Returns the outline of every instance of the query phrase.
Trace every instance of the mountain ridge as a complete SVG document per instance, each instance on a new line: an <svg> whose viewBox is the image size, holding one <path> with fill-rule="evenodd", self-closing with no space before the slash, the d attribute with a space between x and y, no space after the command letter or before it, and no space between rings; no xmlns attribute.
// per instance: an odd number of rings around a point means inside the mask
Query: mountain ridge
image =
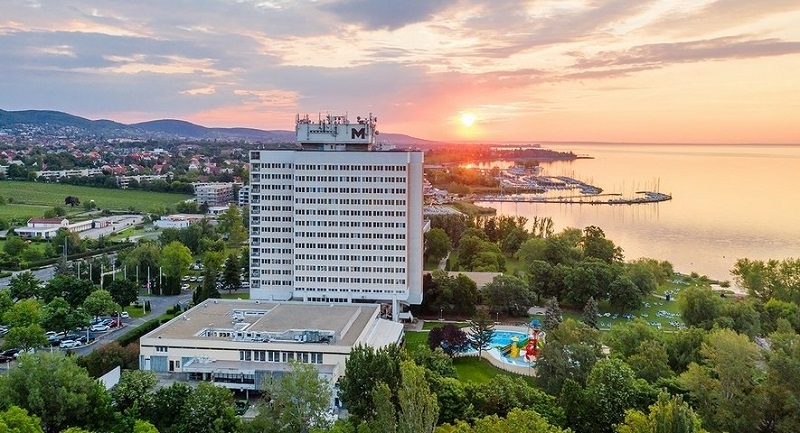
<svg viewBox="0 0 800 433"><path fill-rule="evenodd" d="M288 130L266 130L244 127L209 127L178 119L159 119L129 124L122 123L107 119L92 120L68 113L54 110L30 110L8 111L0 109L0 130L33 127L42 129L44 133L65 135L84 134L106 139L119 138L132 138L149 139L154 138L214 140L238 140L254 142L266 142L270 143L295 141L295 132ZM426 140L404 134L390 133L381 133L378 141L387 141L397 145L413 146L427 144L436 144L436 141Z"/></svg>

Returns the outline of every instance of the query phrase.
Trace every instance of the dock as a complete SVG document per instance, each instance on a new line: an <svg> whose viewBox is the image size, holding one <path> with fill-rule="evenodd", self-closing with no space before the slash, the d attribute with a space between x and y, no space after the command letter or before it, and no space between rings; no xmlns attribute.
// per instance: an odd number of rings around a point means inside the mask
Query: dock
<svg viewBox="0 0 800 433"><path fill-rule="evenodd" d="M590 196L580 195L552 197L545 197L514 195L488 195L475 197L472 202L506 202L539 203L575 204L598 205L626 205L656 203L671 200L672 196L664 193L648 191L638 191L636 197L622 197L621 194L599 194Z"/></svg>

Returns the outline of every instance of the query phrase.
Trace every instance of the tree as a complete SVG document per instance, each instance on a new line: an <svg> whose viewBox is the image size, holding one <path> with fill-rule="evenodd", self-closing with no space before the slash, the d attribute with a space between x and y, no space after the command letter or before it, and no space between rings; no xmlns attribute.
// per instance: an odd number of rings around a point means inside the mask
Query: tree
<svg viewBox="0 0 800 433"><path fill-rule="evenodd" d="M700 418L680 396L671 396L663 391L659 394L657 402L650 406L648 415L638 410L626 410L624 422L616 426L617 433L707 433L702 427Z"/></svg>
<svg viewBox="0 0 800 433"><path fill-rule="evenodd" d="M150 371L132 370L126 370L122 372L119 381L110 391L114 406L118 412L132 411L132 415L139 417L144 409L150 407L153 403L154 396L153 391L158 382L154 373Z"/></svg>
<svg viewBox="0 0 800 433"><path fill-rule="evenodd" d="M503 310L513 315L523 315L527 314L528 307L534 303L534 296L524 281L516 277L508 275L496 275L492 281L484 286L482 291L492 307Z"/></svg>
<svg viewBox="0 0 800 433"><path fill-rule="evenodd" d="M494 415L504 417L516 408L533 410L545 417L550 423L561 425L565 422L564 412L560 405L556 403L556 398L530 385L525 381L516 380L508 376L500 375L491 378L488 383L469 383L465 385L467 400L472 403L475 416L479 417Z"/></svg>
<svg viewBox="0 0 800 433"><path fill-rule="evenodd" d="M99 377L118 366L125 370L133 370L139 368L139 347L138 343L132 343L122 347L117 341L112 341L107 344L102 345L90 353L78 358L78 364L85 368L92 377Z"/></svg>
<svg viewBox="0 0 800 433"><path fill-rule="evenodd" d="M373 387L380 382L385 383L395 396L400 385L400 363L408 358L404 350L394 344L382 348L376 349L369 346L358 345L352 349L345 366L345 375L339 380L340 396L347 407L349 412L357 421L364 420L370 420L374 415L371 395Z"/></svg>
<svg viewBox="0 0 800 433"><path fill-rule="evenodd" d="M83 304L83 308L85 312L93 316L98 316L102 314L109 314L116 311L117 312L121 310L121 307L113 299L107 290L100 289L92 292L86 299Z"/></svg>
<svg viewBox="0 0 800 433"><path fill-rule="evenodd" d="M40 296L41 282L31 271L25 271L12 276L9 282L9 290L12 298L19 299L36 298Z"/></svg>
<svg viewBox="0 0 800 433"><path fill-rule="evenodd" d="M583 385L592 368L602 354L598 331L574 320L568 318L555 329L548 329L547 342L540 351L537 360L537 381L543 390L551 394L557 394L561 389L563 382L568 378L575 380L579 385Z"/></svg>
<svg viewBox="0 0 800 433"><path fill-rule="evenodd" d="M11 256L19 256L23 251L29 247L28 243L20 237L16 236L7 237L5 244L3 246L3 251L4 251Z"/></svg>
<svg viewBox="0 0 800 433"><path fill-rule="evenodd" d="M375 410L373 418L368 423L369 429L374 432L396 433L397 429L397 415L395 407L392 400L393 396L389 386L382 382L378 382L372 390L372 399Z"/></svg>
<svg viewBox="0 0 800 433"><path fill-rule="evenodd" d="M137 283L145 282L148 276L157 275L160 264L160 249L156 242L144 240L140 240L137 246L126 255L123 261L124 265L128 268L130 274L137 276Z"/></svg>
<svg viewBox="0 0 800 433"><path fill-rule="evenodd" d="M439 409L435 394L432 393L428 384L425 379L424 368L418 366L412 361L402 361L401 366L401 385L397 393L400 409L397 421L397 433L432 433L438 419Z"/></svg>
<svg viewBox="0 0 800 433"><path fill-rule="evenodd" d="M7 349L12 348L21 348L24 350L34 347L38 347L47 343L44 331L40 325L43 313L40 302L34 299L26 299L16 303L3 314L3 322L10 326L9 332L5 335L3 347Z"/></svg>
<svg viewBox="0 0 800 433"><path fill-rule="evenodd" d="M231 253L225 262L223 270L223 276L222 280L223 284L223 288L227 290L231 293L235 290L238 290L241 286L241 275L238 263L238 258L236 253Z"/></svg>
<svg viewBox="0 0 800 433"><path fill-rule="evenodd" d="M543 417L535 411L531 410L514 409L504 418L493 415L476 420L473 426L465 421L459 421L456 425L444 424L436 429L436 433L566 433L571 430L564 430L552 425Z"/></svg>
<svg viewBox="0 0 800 433"><path fill-rule="evenodd" d="M760 374L758 367L761 357L760 349L745 336L728 329L720 329L711 333L708 338L708 342L703 344L701 352L705 365L692 364L679 378L680 385L687 389L703 419L703 423L713 430L728 431L756 431L761 422L763 414L762 408L764 403L761 399L763 395L759 387Z"/></svg>
<svg viewBox="0 0 800 433"><path fill-rule="evenodd" d="M247 276L249 280L250 268L250 257L249 253L250 253L249 247L244 247L240 249L239 264L240 269L241 267L242 274Z"/></svg>
<svg viewBox="0 0 800 433"><path fill-rule="evenodd" d="M445 324L444 326L431 329L428 335L428 345L431 350L440 348L446 353L451 356L464 350L469 345L469 341L465 332L453 324Z"/></svg>
<svg viewBox="0 0 800 433"><path fill-rule="evenodd" d="M709 288L697 286L691 286L682 290L678 298L678 303L683 319L687 326L694 326L706 329L711 329L716 318L720 316L723 308L723 302L719 295Z"/></svg>
<svg viewBox="0 0 800 433"><path fill-rule="evenodd" d="M9 403L27 410L32 414L40 418L44 430L49 433L59 432L71 426L87 427L108 432L108 422L112 419L110 401L101 384L89 377L85 370L79 367L72 358L65 356L59 352L49 353L41 352L36 354L21 354L17 367L10 370L0 385L1 393Z"/></svg>
<svg viewBox="0 0 800 433"><path fill-rule="evenodd" d="M561 312L557 298L551 298L547 303L545 307L545 315L544 326L546 330L550 331L558 328L562 321L562 317Z"/></svg>
<svg viewBox="0 0 800 433"><path fill-rule="evenodd" d="M182 276L188 271L189 267L193 260L190 249L178 241L172 241L163 248L161 252L160 265L162 271L166 279L166 289L165 293L176 294L180 292L180 281Z"/></svg>
<svg viewBox="0 0 800 433"><path fill-rule="evenodd" d="M587 379L586 386L583 396L572 400L565 404L567 425L577 431L612 433L614 425L623 421L626 409L643 409L652 402L651 397L655 399L654 389L650 388L643 380L635 378L634 373L624 361L612 358L599 360L593 367ZM579 413L579 417L571 416L575 411Z"/></svg>
<svg viewBox="0 0 800 433"><path fill-rule="evenodd" d="M469 334L470 345L477 350L481 357L483 349L488 347L495 333L494 324L489 316L485 311L481 310L470 322L470 336Z"/></svg>
<svg viewBox="0 0 800 433"><path fill-rule="evenodd" d="M113 300L123 308L134 302L138 298L139 292L137 283L133 281L124 279L118 279L110 282L106 286Z"/></svg>
<svg viewBox="0 0 800 433"><path fill-rule="evenodd" d="M29 415L28 411L17 406L10 406L7 410L0 412L0 432L15 433L43 433L43 432L39 418L34 415Z"/></svg>
<svg viewBox="0 0 800 433"><path fill-rule="evenodd" d="M597 258L609 264L622 261L623 253L621 248L617 246L610 240L605 237L603 230L595 226L589 226L584 229L581 244L583 250L584 256Z"/></svg>
<svg viewBox="0 0 800 433"><path fill-rule="evenodd" d="M637 352L626 359L626 361L638 377L645 380L650 383L655 383L658 379L672 377L674 374L670 368L669 363L669 357L664 344L657 340L647 340L640 343Z"/></svg>
<svg viewBox="0 0 800 433"><path fill-rule="evenodd" d="M153 404L146 409L145 413L146 419L152 423L161 432L182 432L182 417L189 399L193 392L191 387L185 383L175 382L172 385L158 389L153 397Z"/></svg>
<svg viewBox="0 0 800 433"><path fill-rule="evenodd" d="M64 201L64 204L69 206L74 207L80 204L80 201L78 197L72 196L67 196Z"/></svg>
<svg viewBox="0 0 800 433"><path fill-rule="evenodd" d="M218 221L218 229L219 231L228 235L228 239L233 245L238 245L247 239L247 232L245 231L240 210L235 204L231 203L226 211L219 216Z"/></svg>
<svg viewBox="0 0 800 433"><path fill-rule="evenodd" d="M242 423L235 412L232 392L226 388L216 386L207 382L201 382L189 395L178 416L176 432L181 433L223 433L236 432Z"/></svg>
<svg viewBox="0 0 800 433"><path fill-rule="evenodd" d="M585 324L590 327L596 329L598 328L597 319L599 312L597 302L594 297L590 297L587 301L584 307L582 319Z"/></svg>
<svg viewBox="0 0 800 433"><path fill-rule="evenodd" d="M67 301L60 297L56 297L43 307L43 316L42 323L47 329L55 331L67 333L75 328L88 325L89 321L89 317L81 311L76 310L72 308Z"/></svg>
<svg viewBox="0 0 800 433"><path fill-rule="evenodd" d="M452 247L451 240L447 237L447 233L441 228L433 228L424 234L424 241L425 249L424 253L426 260L438 262L447 255Z"/></svg>
<svg viewBox="0 0 800 433"><path fill-rule="evenodd" d="M321 429L330 427L330 423L326 417L326 413L331 397L331 386L312 365L293 362L289 365L291 370L288 374L278 377L268 378L263 385L265 398L268 402L260 407L255 423L273 427L265 428L261 431L288 431L303 432L312 429Z"/></svg>
<svg viewBox="0 0 800 433"><path fill-rule="evenodd" d="M41 291L41 297L44 302L48 302L57 297L62 297L74 308L81 306L92 291L95 291L95 286L90 280L82 280L72 276L57 275L52 279L48 281Z"/></svg>

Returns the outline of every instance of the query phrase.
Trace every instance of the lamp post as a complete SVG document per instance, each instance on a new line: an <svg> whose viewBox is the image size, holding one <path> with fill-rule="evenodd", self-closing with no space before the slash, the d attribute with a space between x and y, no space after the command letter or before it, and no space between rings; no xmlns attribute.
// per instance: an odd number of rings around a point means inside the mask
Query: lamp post
<svg viewBox="0 0 800 433"><path fill-rule="evenodd" d="M499 323L499 312L500 311L496 312L496 323Z"/></svg>
<svg viewBox="0 0 800 433"><path fill-rule="evenodd" d="M443 319L443 308L440 308L440 313L439 320L442 321Z"/></svg>

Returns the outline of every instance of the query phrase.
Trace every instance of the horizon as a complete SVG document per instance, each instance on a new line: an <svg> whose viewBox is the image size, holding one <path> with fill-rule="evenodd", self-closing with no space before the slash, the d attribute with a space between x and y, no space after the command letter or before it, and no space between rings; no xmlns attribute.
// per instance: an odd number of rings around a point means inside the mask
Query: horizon
<svg viewBox="0 0 800 433"><path fill-rule="evenodd" d="M426 2L334 0L305 4L283 1L214 1L192 6L148 0L143 4L108 4L95 0L50 4L21 0L9 0L0 23L0 54L5 60L0 72L0 105L11 111L38 109L61 111L88 118L133 123L172 118L210 127L292 130L295 113L376 114L380 129L438 142L530 142L634 144L800 144L800 104L791 96L800 94L800 83L792 72L800 69L800 3L785 1L710 0L702 4L636 3L609 0L590 4L555 2L489 4L475 0L441 0Z"/></svg>

